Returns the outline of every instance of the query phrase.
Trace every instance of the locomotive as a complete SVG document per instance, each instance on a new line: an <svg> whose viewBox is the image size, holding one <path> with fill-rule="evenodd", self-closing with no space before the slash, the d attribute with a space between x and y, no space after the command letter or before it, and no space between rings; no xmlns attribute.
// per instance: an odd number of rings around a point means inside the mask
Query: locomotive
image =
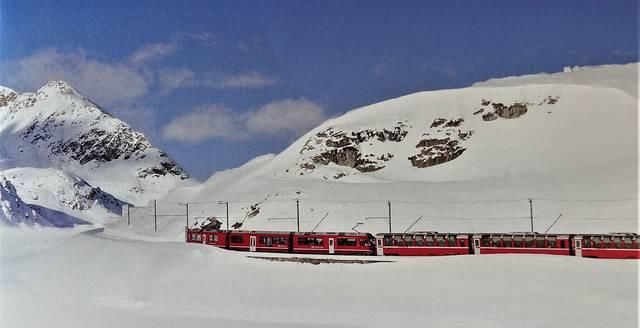
<svg viewBox="0 0 640 328"><path fill-rule="evenodd" d="M190 243L199 243L239 251L304 254L402 256L480 255L487 254L539 254L618 259L640 259L640 241L636 233L581 234L515 233L442 233L434 231L402 233L382 233L376 234L352 232L297 232L189 229L185 227L185 242Z"/></svg>

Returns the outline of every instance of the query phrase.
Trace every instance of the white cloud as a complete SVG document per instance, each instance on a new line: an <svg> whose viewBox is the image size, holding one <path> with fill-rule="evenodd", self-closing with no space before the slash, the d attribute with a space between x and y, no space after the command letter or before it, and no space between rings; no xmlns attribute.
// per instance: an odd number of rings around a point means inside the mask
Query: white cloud
<svg viewBox="0 0 640 328"><path fill-rule="evenodd" d="M207 139L218 138L234 140L242 139L247 136L243 128L242 115L233 112L223 106L217 105L205 105L197 108L192 112L174 119L162 129L162 135L168 139L192 143L196 143Z"/></svg>
<svg viewBox="0 0 640 328"><path fill-rule="evenodd" d="M323 108L317 104L302 98L278 101L267 104L254 111L242 113L234 112L224 107L216 105L205 106L197 108L192 112L176 118L162 129L163 136L167 139L195 143L209 139L223 139L235 141L257 136L266 135L289 137L298 137L326 120L327 116Z"/></svg>
<svg viewBox="0 0 640 328"><path fill-rule="evenodd" d="M50 80L65 80L82 92L84 95L100 104L111 105L115 103L131 100L145 95L148 90L148 82L141 72L127 65L119 63L111 63L88 58L83 50L78 50L67 53L62 53L55 49L44 49L36 52L32 55L15 61L3 64L1 68L4 76L3 83L10 82L10 86L23 91L32 91L40 87Z"/></svg>
<svg viewBox="0 0 640 328"><path fill-rule="evenodd" d="M176 89L194 86L195 82L195 75L193 71L186 69L163 69L158 74L158 83L162 92L164 93L168 93Z"/></svg>
<svg viewBox="0 0 640 328"><path fill-rule="evenodd" d="M242 88L247 89L268 87L277 84L277 80L266 76L259 72L251 72L235 75L216 77L205 80L203 84L217 88L225 89L228 88Z"/></svg>
<svg viewBox="0 0 640 328"><path fill-rule="evenodd" d="M176 42L171 42L169 43L159 43L149 44L142 47L134 52L129 58L130 62L134 64L141 64L146 62L150 60L154 60L162 58L171 55L177 51L178 47Z"/></svg>
<svg viewBox="0 0 640 328"><path fill-rule="evenodd" d="M263 106L256 111L248 115L246 123L247 128L251 133L276 135L277 134L285 134L297 137L303 134L326 120L327 116L321 106L308 100L303 98L295 100L290 99L273 102Z"/></svg>

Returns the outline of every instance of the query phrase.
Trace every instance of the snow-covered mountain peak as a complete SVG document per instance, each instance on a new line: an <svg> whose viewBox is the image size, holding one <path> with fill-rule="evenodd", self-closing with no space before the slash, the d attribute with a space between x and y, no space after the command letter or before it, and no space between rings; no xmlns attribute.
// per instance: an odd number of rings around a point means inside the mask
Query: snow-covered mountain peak
<svg viewBox="0 0 640 328"><path fill-rule="evenodd" d="M179 185L183 185L188 176L167 154L154 147L143 134L134 130L124 122L109 115L67 83L63 81L50 81L34 93L17 94L7 87L0 90L0 169L6 169L23 167L54 168L73 174L85 180L93 186L99 187L123 201L136 204L143 204Z"/></svg>

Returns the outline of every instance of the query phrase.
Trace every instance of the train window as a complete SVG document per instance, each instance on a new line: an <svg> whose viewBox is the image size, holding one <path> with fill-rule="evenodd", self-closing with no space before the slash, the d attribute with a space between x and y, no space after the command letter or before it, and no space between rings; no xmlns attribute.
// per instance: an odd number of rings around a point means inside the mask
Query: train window
<svg viewBox="0 0 640 328"><path fill-rule="evenodd" d="M482 247L489 247L490 245L490 240L487 238L483 238L482 237L481 242Z"/></svg>
<svg viewBox="0 0 640 328"><path fill-rule="evenodd" d="M383 243L384 246L391 246L393 245L393 241L391 237L392 236L384 236Z"/></svg>
<svg viewBox="0 0 640 328"><path fill-rule="evenodd" d="M404 241L404 245L407 246L413 246L413 236L409 235L407 236L405 236Z"/></svg>
<svg viewBox="0 0 640 328"><path fill-rule="evenodd" d="M214 239L215 235L209 235L209 240L210 242L214 242Z"/></svg>
<svg viewBox="0 0 640 328"><path fill-rule="evenodd" d="M201 241L201 235L199 234L196 235L196 240L199 241Z"/></svg>
<svg viewBox="0 0 640 328"><path fill-rule="evenodd" d="M424 236L420 235L419 235L415 236L416 247L417 246L424 246Z"/></svg>
<svg viewBox="0 0 640 328"><path fill-rule="evenodd" d="M534 247L534 245L533 236L525 236L525 247L530 248Z"/></svg>
<svg viewBox="0 0 640 328"><path fill-rule="evenodd" d="M583 248L591 248L592 246L592 244L591 237L586 237L585 235L582 240Z"/></svg>
<svg viewBox="0 0 640 328"><path fill-rule="evenodd" d="M515 236L514 239L513 244L514 242L514 247L521 247L522 245L522 237L520 236Z"/></svg>
<svg viewBox="0 0 640 328"><path fill-rule="evenodd" d="M613 238L613 244L614 248L623 248L622 242L622 238L619 236L617 236Z"/></svg>
<svg viewBox="0 0 640 328"><path fill-rule="evenodd" d="M448 246L453 247L457 246L456 245L456 237L454 235L450 235L449 237L448 235Z"/></svg>
<svg viewBox="0 0 640 328"><path fill-rule="evenodd" d="M602 248L610 248L611 246L611 237L609 236L604 236L602 237L603 243Z"/></svg>
<svg viewBox="0 0 640 328"><path fill-rule="evenodd" d="M626 236L628 237L624 237L624 247L625 249L629 249L633 248L632 241L631 237Z"/></svg>
<svg viewBox="0 0 640 328"><path fill-rule="evenodd" d="M502 242L500 236L493 236L491 240L494 247L500 247L502 246Z"/></svg>
<svg viewBox="0 0 640 328"><path fill-rule="evenodd" d="M538 248L544 248L545 246L545 240L543 236L536 236L535 239L535 247Z"/></svg>
<svg viewBox="0 0 640 328"><path fill-rule="evenodd" d="M370 239L366 239L362 238L364 239L360 239L359 244L360 246L365 247L369 247L371 244L369 240Z"/></svg>
<svg viewBox="0 0 640 328"><path fill-rule="evenodd" d="M502 241L503 247L511 247L513 246L511 236L504 236L504 237Z"/></svg>
<svg viewBox="0 0 640 328"><path fill-rule="evenodd" d="M556 242L556 237L554 236L550 236L552 237L548 237L548 244L547 242L548 248L556 248L557 243Z"/></svg>
<svg viewBox="0 0 640 328"><path fill-rule="evenodd" d="M340 246L356 246L356 239L354 238L338 238L337 241L337 245Z"/></svg>
<svg viewBox="0 0 640 328"><path fill-rule="evenodd" d="M272 246L272 237L263 236L260 238L260 242L262 245L271 246Z"/></svg>
<svg viewBox="0 0 640 328"><path fill-rule="evenodd" d="M430 235L426 236L425 241L426 246L432 246L434 245L433 236L428 236Z"/></svg>
<svg viewBox="0 0 640 328"><path fill-rule="evenodd" d="M196 234L191 234L190 240L195 240L196 238Z"/></svg>
<svg viewBox="0 0 640 328"><path fill-rule="evenodd" d="M436 240L437 246L438 246L442 247L447 245L445 245L445 241L444 236L438 235L437 237L436 235Z"/></svg>
<svg viewBox="0 0 640 328"><path fill-rule="evenodd" d="M460 239L460 243L461 247L466 247L466 240L464 239Z"/></svg>
<svg viewBox="0 0 640 328"><path fill-rule="evenodd" d="M243 236L241 235L232 235L230 239L230 242L233 243L242 243L243 241Z"/></svg>
<svg viewBox="0 0 640 328"><path fill-rule="evenodd" d="M402 237L403 236L396 236L398 235L394 236L394 241L396 246L403 246Z"/></svg>

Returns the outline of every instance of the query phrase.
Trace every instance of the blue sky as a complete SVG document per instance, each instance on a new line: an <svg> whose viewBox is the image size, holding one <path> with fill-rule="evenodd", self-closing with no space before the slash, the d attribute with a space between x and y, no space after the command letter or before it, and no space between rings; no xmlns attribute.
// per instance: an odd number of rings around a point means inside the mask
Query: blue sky
<svg viewBox="0 0 640 328"><path fill-rule="evenodd" d="M105 109L146 133L153 143L167 152L198 179L205 179L215 171L235 167L260 154L281 151L300 135L328 118L358 107L418 91L462 87L493 77L560 71L565 66L634 62L638 60L638 1L246 1L106 1L96 4L89 1L0 1L0 84L22 91L33 91L50 79L65 79Z"/></svg>

